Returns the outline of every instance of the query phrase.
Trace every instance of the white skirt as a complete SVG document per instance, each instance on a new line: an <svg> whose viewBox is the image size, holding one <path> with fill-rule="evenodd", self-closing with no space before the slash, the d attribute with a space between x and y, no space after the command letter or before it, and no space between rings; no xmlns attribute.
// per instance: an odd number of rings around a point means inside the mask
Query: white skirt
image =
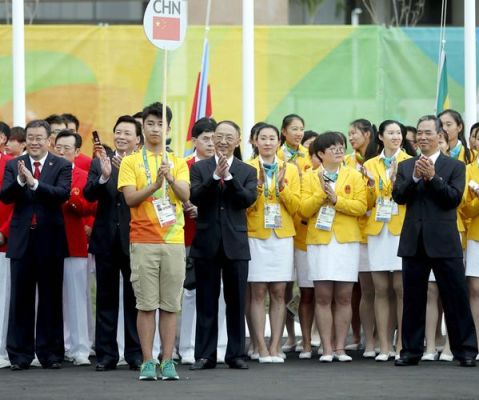
<svg viewBox="0 0 479 400"><path fill-rule="evenodd" d="M479 277L479 242L474 240L467 240L466 261L466 276Z"/></svg>
<svg viewBox="0 0 479 400"><path fill-rule="evenodd" d="M384 224L380 233L376 236L368 236L368 251L370 266L370 271L374 272L385 271L402 271L402 259L396 255L397 253L399 245L400 236L395 236L390 233L387 224Z"/></svg>
<svg viewBox="0 0 479 400"><path fill-rule="evenodd" d="M364 243L360 243L359 267L359 272L371 272L370 267L369 257L368 250L368 245Z"/></svg>
<svg viewBox="0 0 479 400"><path fill-rule="evenodd" d="M274 232L268 239L248 238L251 255L251 259L249 263L248 282L285 282L294 280L293 266L294 258L294 246L293 237L283 238L278 238Z"/></svg>
<svg viewBox="0 0 479 400"><path fill-rule="evenodd" d="M307 252L299 249L294 249L294 263L297 275L297 279L298 287L303 288L314 288L314 282L310 280L308 278L309 269L308 264Z"/></svg>
<svg viewBox="0 0 479 400"><path fill-rule="evenodd" d="M347 243L338 243L333 235L329 244L323 245L308 245L307 248L308 263L309 269L308 279L314 281L334 281L357 282L358 278L360 245L359 242Z"/></svg>

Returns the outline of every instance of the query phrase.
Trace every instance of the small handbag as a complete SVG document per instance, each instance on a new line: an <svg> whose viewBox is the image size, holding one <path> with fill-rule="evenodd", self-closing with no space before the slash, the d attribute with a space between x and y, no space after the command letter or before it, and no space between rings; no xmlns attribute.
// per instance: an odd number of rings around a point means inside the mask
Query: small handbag
<svg viewBox="0 0 479 400"><path fill-rule="evenodd" d="M188 290L192 290L196 289L196 277L195 272L194 259L191 257L186 257L186 269L185 278L184 282L183 287Z"/></svg>

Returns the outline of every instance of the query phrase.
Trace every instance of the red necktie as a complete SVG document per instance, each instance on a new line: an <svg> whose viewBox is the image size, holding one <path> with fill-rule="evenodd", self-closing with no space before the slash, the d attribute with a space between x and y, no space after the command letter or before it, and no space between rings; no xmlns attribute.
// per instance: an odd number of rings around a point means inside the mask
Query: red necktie
<svg viewBox="0 0 479 400"><path fill-rule="evenodd" d="M33 177L38 180L40 177L41 171L40 173L40 168L41 164L39 161L35 161L33 164L34 166L34 170ZM35 213L32 216L32 220L31 224L35 226L37 222Z"/></svg>

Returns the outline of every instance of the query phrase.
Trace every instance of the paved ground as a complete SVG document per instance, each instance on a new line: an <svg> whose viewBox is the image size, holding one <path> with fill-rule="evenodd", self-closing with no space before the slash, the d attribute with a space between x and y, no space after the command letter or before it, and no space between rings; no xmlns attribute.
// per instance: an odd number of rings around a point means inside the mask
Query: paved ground
<svg viewBox="0 0 479 400"><path fill-rule="evenodd" d="M261 365L250 361L250 369L246 371L230 370L223 366L207 371L189 371L186 365L177 367L182 380L175 382L139 382L137 373L122 367L115 371L99 373L94 371L92 367L74 367L69 363L65 363L64 368L58 371L37 369L15 372L0 369L0 400L47 399L159 399L178 400L269 399L273 400L340 399L451 399L479 399L479 368L461 368L455 363L423 363L417 367L397 368L392 362L385 364L360 359L358 352L352 352L354 359L352 363L321 364L316 360L300 360L291 354L284 365Z"/></svg>

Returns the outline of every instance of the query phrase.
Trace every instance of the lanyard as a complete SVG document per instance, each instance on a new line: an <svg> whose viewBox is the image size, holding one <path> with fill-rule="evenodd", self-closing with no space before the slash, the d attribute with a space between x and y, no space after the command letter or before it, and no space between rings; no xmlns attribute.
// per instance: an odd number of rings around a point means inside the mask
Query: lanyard
<svg viewBox="0 0 479 400"><path fill-rule="evenodd" d="M270 191L274 184L276 197L277 199L279 198L278 177L278 167L277 165L275 169L273 175L271 179L271 187L268 187L268 176L264 167L261 164L261 168L263 168L263 172L265 177L264 188L264 194L265 198L268 198L269 196Z"/></svg>
<svg viewBox="0 0 479 400"><path fill-rule="evenodd" d="M152 174L148 164L147 155L145 147L143 147L142 152L144 167L147 180L147 184L150 185L153 183L152 180ZM158 165L158 159L156 153L155 155L155 162L156 170L157 172L159 168ZM168 183L166 180L165 185L165 193L168 193ZM159 189L156 193L161 193L161 189ZM159 198L158 194L156 197Z"/></svg>

